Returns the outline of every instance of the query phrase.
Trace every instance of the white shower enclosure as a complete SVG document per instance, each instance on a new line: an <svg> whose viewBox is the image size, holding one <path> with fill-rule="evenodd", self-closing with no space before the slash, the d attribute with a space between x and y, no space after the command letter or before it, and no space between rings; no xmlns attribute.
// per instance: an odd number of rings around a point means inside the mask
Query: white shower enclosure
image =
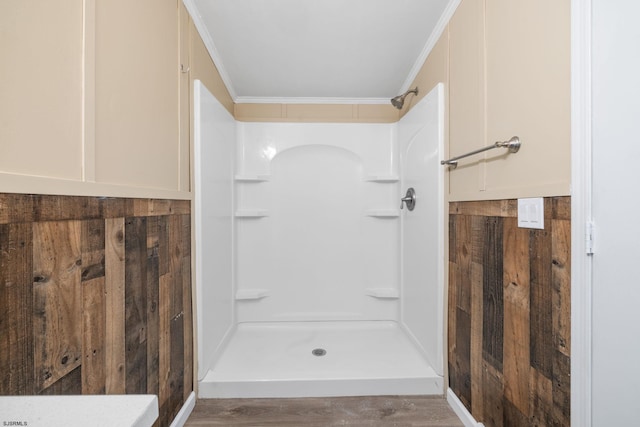
<svg viewBox="0 0 640 427"><path fill-rule="evenodd" d="M198 380L200 397L285 397L416 394L443 394L444 349L443 250L443 172L440 164L443 140L443 92L440 84L396 124L279 123L236 122L198 80L195 84L195 160L196 276ZM400 200L410 186L417 194L415 210L402 209Z"/></svg>

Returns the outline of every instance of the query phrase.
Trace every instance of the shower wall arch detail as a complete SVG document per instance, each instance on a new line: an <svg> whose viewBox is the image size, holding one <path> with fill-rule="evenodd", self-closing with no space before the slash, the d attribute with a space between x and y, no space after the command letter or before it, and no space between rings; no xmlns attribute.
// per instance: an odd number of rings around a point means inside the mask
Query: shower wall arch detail
<svg viewBox="0 0 640 427"><path fill-rule="evenodd" d="M262 124L240 123L239 127L238 162L237 169L244 171L238 178L236 228L236 289L238 322L275 321L323 321L396 319L398 315L399 274L397 261L399 254L397 238L397 186L373 184L369 176L397 176L396 151L390 125L372 125L364 140L360 134L362 125L345 124ZM256 182L247 180L248 176L261 176L263 180ZM247 212L261 212L260 217L248 217ZM379 289L384 289L386 293L382 298Z"/></svg>

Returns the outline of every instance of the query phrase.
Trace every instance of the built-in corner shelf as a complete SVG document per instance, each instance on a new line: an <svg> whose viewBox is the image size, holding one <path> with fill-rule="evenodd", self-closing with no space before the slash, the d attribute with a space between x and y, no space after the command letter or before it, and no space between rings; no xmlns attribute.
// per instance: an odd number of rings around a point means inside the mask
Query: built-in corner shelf
<svg viewBox="0 0 640 427"><path fill-rule="evenodd" d="M382 183L394 183L399 181L399 177L395 175L372 175L367 177L366 176L365 181L369 182Z"/></svg>
<svg viewBox="0 0 640 427"><path fill-rule="evenodd" d="M365 210L365 215L370 217L387 218L395 218L399 217L400 213L398 209L371 209L366 211Z"/></svg>
<svg viewBox="0 0 640 427"><path fill-rule="evenodd" d="M235 213L235 217L238 218L257 218L268 217L269 215L269 211L264 209L240 209L242 210L237 210Z"/></svg>
<svg viewBox="0 0 640 427"><path fill-rule="evenodd" d="M235 175L235 181L238 182L262 182L269 181L270 177L269 175L247 175L241 174L243 175Z"/></svg>
<svg viewBox="0 0 640 427"><path fill-rule="evenodd" d="M366 295L381 299L399 299L399 291L394 288L366 288Z"/></svg>
<svg viewBox="0 0 640 427"><path fill-rule="evenodd" d="M264 289L243 289L237 291L235 297L236 300L259 300L269 296L269 291Z"/></svg>

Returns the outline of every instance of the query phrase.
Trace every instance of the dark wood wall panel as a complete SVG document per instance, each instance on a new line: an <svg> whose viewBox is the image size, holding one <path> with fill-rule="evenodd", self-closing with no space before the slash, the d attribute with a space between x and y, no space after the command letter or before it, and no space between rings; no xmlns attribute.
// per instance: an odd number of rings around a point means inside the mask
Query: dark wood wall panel
<svg viewBox="0 0 640 427"><path fill-rule="evenodd" d="M571 230L570 197L545 198L545 230L522 229L517 227L517 200L510 200L451 203L449 211L449 343L448 347L450 387L476 419L488 427L501 426L570 426L570 248Z"/></svg>
<svg viewBox="0 0 640 427"><path fill-rule="evenodd" d="M126 389L125 378L125 342L122 338L125 334L125 263L124 230L124 218L107 218L105 222L105 262L110 268L105 269L106 307L105 311L106 323L105 331L106 373L106 381L105 388L107 394L124 394Z"/></svg>
<svg viewBox="0 0 640 427"><path fill-rule="evenodd" d="M105 255L105 220L95 219L82 221L81 247L82 261L82 315L83 319L82 346L83 353L81 374L83 394L104 394L106 390L106 373L105 368L106 362L105 343L106 321Z"/></svg>
<svg viewBox="0 0 640 427"><path fill-rule="evenodd" d="M32 282L33 278L32 257L32 228L30 223L22 224L8 224L0 225L0 370L0 394L33 394L35 390L35 383L33 379L34 352L33 347L33 289ZM0 217L4 214L0 208Z"/></svg>
<svg viewBox="0 0 640 427"><path fill-rule="evenodd" d="M159 250L158 237L159 217L149 217L147 220L147 256L146 260L147 264L146 269L146 311L147 363L147 393L152 394L159 394L159 342L160 332L159 309Z"/></svg>
<svg viewBox="0 0 640 427"><path fill-rule="evenodd" d="M0 395L53 394L94 394L149 393L158 395L160 408L159 427L169 425L193 389L193 354L191 292L191 222L189 201L5 194L0 194L0 373Z"/></svg>
<svg viewBox="0 0 640 427"><path fill-rule="evenodd" d="M504 252L503 264L504 304L504 354L513 356L503 358L503 372L505 384L504 395L509 404L505 404L505 421L512 419L519 419L518 411L523 414L528 413L529 400L530 335L529 320L530 316L529 295L529 230L518 227L516 218L509 217L504 219L503 245L509 249Z"/></svg>
<svg viewBox="0 0 640 427"><path fill-rule="evenodd" d="M185 320L183 323L184 328L183 337L184 361L185 359L184 370L183 399L186 400L193 389L194 371L194 363L185 363L194 359L194 335L193 322ZM183 244L184 253L183 254L182 276L183 304L183 315L185 319L193 319L192 300L191 271L191 244ZM191 236L191 219L189 215L181 215L182 229L182 242L190 242Z"/></svg>
<svg viewBox="0 0 640 427"><path fill-rule="evenodd" d="M483 351L483 358L497 370L502 371L503 355L503 347L504 309L502 276L503 276L503 231L502 217L487 217L485 221L482 257L483 269L483 277L482 281L483 287L482 295L483 315L482 347Z"/></svg>
<svg viewBox="0 0 640 427"><path fill-rule="evenodd" d="M125 225L125 321L126 353L125 357L126 363L126 392L144 394L147 390L147 339L146 335L147 315L147 289L146 285L147 273L147 230L145 217L126 218Z"/></svg>
<svg viewBox="0 0 640 427"><path fill-rule="evenodd" d="M82 282L82 291L83 303L82 307L83 321L82 347L83 351L82 366L82 394L106 394L106 357L105 348L106 314L105 282L104 277L100 277Z"/></svg>
<svg viewBox="0 0 640 427"><path fill-rule="evenodd" d="M78 395L82 394L82 366L79 366L47 388L42 390L37 394L41 395Z"/></svg>
<svg viewBox="0 0 640 427"><path fill-rule="evenodd" d="M180 314L171 320L170 329L172 337L176 338L171 340L170 357L169 394L169 400L167 408L168 418L174 418L179 411L184 398L184 384L183 380L184 374L184 326L183 315Z"/></svg>
<svg viewBox="0 0 640 427"><path fill-rule="evenodd" d="M34 308L34 351L36 378L36 391L40 392L81 365L82 360L82 323L81 250L80 246L81 222L76 220L69 221L46 221L33 223L33 256Z"/></svg>

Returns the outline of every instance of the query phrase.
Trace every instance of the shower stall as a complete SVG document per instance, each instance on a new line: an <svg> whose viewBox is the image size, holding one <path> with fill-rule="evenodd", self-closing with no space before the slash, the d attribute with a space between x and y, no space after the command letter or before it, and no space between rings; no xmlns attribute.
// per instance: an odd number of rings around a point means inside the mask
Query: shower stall
<svg viewBox="0 0 640 427"><path fill-rule="evenodd" d="M443 173L440 164L443 140L443 91L440 84L396 124L343 123L238 123L197 80L194 97L195 125L195 167L196 273L198 384L200 397L290 397L443 393L444 328ZM410 187L415 193L415 209L400 201Z"/></svg>

